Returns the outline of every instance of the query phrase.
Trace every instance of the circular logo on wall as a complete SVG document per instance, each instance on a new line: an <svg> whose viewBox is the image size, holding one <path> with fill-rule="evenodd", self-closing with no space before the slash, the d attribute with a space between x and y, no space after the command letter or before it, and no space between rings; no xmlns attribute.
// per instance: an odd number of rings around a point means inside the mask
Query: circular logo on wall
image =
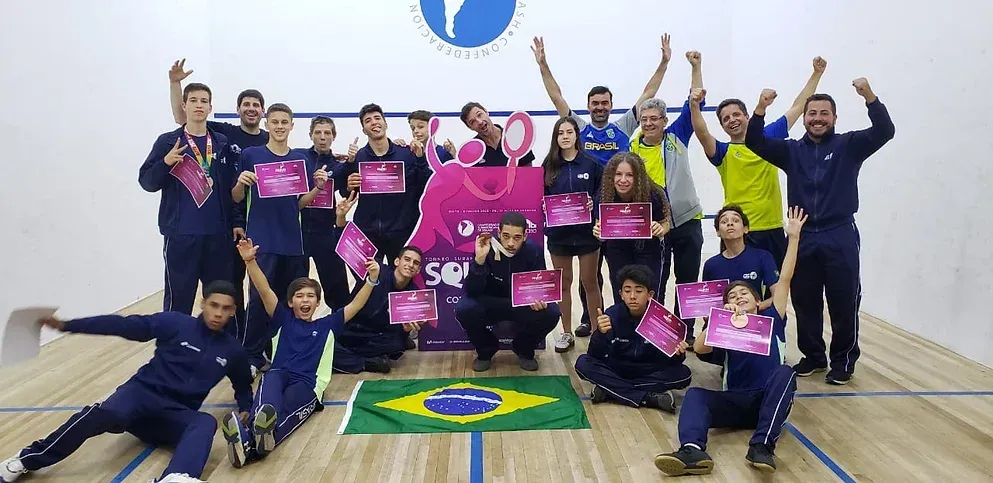
<svg viewBox="0 0 993 483"><path fill-rule="evenodd" d="M416 4L410 5L412 20L422 38L439 52L457 59L479 59L494 55L507 46L520 27L525 3L517 0L421 0Z"/></svg>

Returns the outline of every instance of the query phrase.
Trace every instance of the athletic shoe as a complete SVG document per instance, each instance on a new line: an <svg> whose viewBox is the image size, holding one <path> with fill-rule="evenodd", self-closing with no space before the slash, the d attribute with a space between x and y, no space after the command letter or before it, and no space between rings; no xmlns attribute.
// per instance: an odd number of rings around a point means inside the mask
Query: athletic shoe
<svg viewBox="0 0 993 483"><path fill-rule="evenodd" d="M591 404L597 404L602 403L608 401L610 397L609 393L598 385L594 385L591 393L590 398Z"/></svg>
<svg viewBox="0 0 993 483"><path fill-rule="evenodd" d="M172 473L168 475L157 481L160 483L206 483L205 480L201 480L197 478L192 477L185 473Z"/></svg>
<svg viewBox="0 0 993 483"><path fill-rule="evenodd" d="M846 385L851 380L852 374L849 374L841 370L833 369L828 372L825 378L826 383L833 385Z"/></svg>
<svg viewBox="0 0 993 483"><path fill-rule="evenodd" d="M559 337L555 344L555 351L558 353L563 353L567 351L574 346L575 340L573 334L569 333L562 333Z"/></svg>
<svg viewBox="0 0 993 483"><path fill-rule="evenodd" d="M389 363L388 358L384 356L367 358L364 361L364 371L370 372L388 374L391 369Z"/></svg>
<svg viewBox="0 0 993 483"><path fill-rule="evenodd" d="M11 483L18 479L22 475L27 474L28 470L24 466L18 457L13 457L0 463L0 482L5 483Z"/></svg>
<svg viewBox="0 0 993 483"><path fill-rule="evenodd" d="M674 397L671 391L666 391L662 393L647 393L643 402L645 406L659 409L671 413L676 413L676 406L674 401Z"/></svg>
<svg viewBox="0 0 993 483"><path fill-rule="evenodd" d="M472 370L476 372L484 372L489 370L492 364L491 359L485 360L480 359L477 357L473 362L472 366Z"/></svg>
<svg viewBox="0 0 993 483"><path fill-rule="evenodd" d="M676 452L665 454L660 454L656 456L654 461L656 467L668 476L695 475L705 475L711 473L713 466L713 461L706 452L689 445L684 445Z"/></svg>
<svg viewBox="0 0 993 483"><path fill-rule="evenodd" d="M277 412L271 404L263 404L258 410L255 416L254 423L255 447L259 456L264 456L273 451L275 447L274 431L277 423Z"/></svg>
<svg viewBox="0 0 993 483"><path fill-rule="evenodd" d="M770 447L764 444L756 443L758 444L750 444L749 449L746 456L746 460L754 467L765 472L775 472L776 468L773 453Z"/></svg>
<svg viewBox="0 0 993 483"><path fill-rule="evenodd" d="M827 371L827 365L817 365L806 358L802 358L800 362L793 366L794 371L796 372L798 377L807 377L815 373Z"/></svg>
<svg viewBox="0 0 993 483"><path fill-rule="evenodd" d="M576 336L581 337L589 337L592 331L590 323L584 322L579 325L574 332Z"/></svg>
<svg viewBox="0 0 993 483"><path fill-rule="evenodd" d="M521 368L526 371L538 371L538 364L535 358L525 358L519 357L519 364Z"/></svg>
<svg viewBox="0 0 993 483"><path fill-rule="evenodd" d="M247 464L250 451L249 443L252 439L246 428L242 425L237 413L231 412L224 416L221 427L222 433L227 443L227 453L229 461L234 468L240 468Z"/></svg>

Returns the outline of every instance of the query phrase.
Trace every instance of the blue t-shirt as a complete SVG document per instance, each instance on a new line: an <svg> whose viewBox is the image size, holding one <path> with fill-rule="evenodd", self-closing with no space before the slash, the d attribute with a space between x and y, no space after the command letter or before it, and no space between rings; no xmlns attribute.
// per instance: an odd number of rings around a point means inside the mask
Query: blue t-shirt
<svg viewBox="0 0 993 483"><path fill-rule="evenodd" d="M785 139L789 137L789 127L787 118L785 115L764 127L764 136L776 139ZM716 141L716 148L715 155L710 160L713 165L718 166L722 164L729 147L732 143ZM744 142L739 144L743 146Z"/></svg>
<svg viewBox="0 0 993 483"><path fill-rule="evenodd" d="M638 126L639 122L635 115L636 107L632 107L615 122L610 122L602 128L597 127L582 118L574 112L570 111L570 117L577 121L580 131L578 140L581 144L583 150L599 161L602 166L606 166L612 156L621 151L627 151L630 144L630 136Z"/></svg>
<svg viewBox="0 0 993 483"><path fill-rule="evenodd" d="M308 322L295 317L292 310L283 303L279 303L271 318L270 327L274 333L273 346L273 358L270 371L286 371L295 379L307 382L312 385L316 385L319 373L324 371L320 366L325 366L329 375L335 337L345 325L343 309L335 311L324 317Z"/></svg>
<svg viewBox="0 0 993 483"><path fill-rule="evenodd" d="M773 257L768 251L746 245L744 250L738 255L730 259L719 253L706 261L703 268L702 277L704 281L720 280L727 279L731 282L740 281L745 281L755 288L764 300L770 295L769 288L779 281L779 271Z"/></svg>
<svg viewBox="0 0 993 483"><path fill-rule="evenodd" d="M716 348L710 353L699 356L702 361L725 366L723 386L724 390L743 391L755 390L764 388L769 378L777 368L785 363L786 342L785 327L785 322L773 305L759 314L773 319L772 339L768 356Z"/></svg>
<svg viewBox="0 0 993 483"><path fill-rule="evenodd" d="M293 256L304 256L300 209L298 204L300 196L287 196L268 198L260 198L257 183L251 187L246 200L247 212L246 234L259 248L258 253L263 253ZM242 151L238 173L245 171L253 171L256 165L285 161L303 161L306 165L306 158L298 151L292 150L285 156L279 156L271 152L267 146L248 147Z"/></svg>

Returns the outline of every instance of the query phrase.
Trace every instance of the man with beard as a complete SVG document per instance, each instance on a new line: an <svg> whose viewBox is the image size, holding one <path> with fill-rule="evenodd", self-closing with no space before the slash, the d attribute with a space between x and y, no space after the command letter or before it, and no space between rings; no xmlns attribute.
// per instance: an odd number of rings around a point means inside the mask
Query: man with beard
<svg viewBox="0 0 993 483"><path fill-rule="evenodd" d="M507 166L509 160L502 147L503 127L492 122L488 112L480 103L472 101L465 104L461 110L460 118L467 127L478 134L474 137L483 141L486 147L482 161L473 166L477 167L496 167ZM536 158L530 149L519 162L517 166L530 167Z"/></svg>
<svg viewBox="0 0 993 483"><path fill-rule="evenodd" d="M826 383L837 385L847 384L852 377L860 351L858 345L858 314L861 297L859 249L860 239L854 216L859 204L857 184L859 172L865 160L885 145L894 136L895 128L886 108L873 92L865 77L853 80L855 91L864 98L872 126L862 130L836 133L834 129L837 118L835 100L827 94L813 94L804 104L804 125L807 133L799 140L770 138L763 133L765 110L777 96L773 89L763 89L748 126L745 141L748 148L786 173L789 206L798 206L810 215L800 242L796 273L791 286L792 298L797 320L798 347L804 356L794 368L799 376L804 377L830 369L826 377ZM832 329L830 360L826 357L823 336L823 305L826 296Z"/></svg>

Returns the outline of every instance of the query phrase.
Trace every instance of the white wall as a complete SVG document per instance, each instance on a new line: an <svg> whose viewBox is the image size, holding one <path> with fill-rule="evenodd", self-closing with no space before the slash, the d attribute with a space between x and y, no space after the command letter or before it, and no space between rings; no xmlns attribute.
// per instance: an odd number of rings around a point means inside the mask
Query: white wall
<svg viewBox="0 0 993 483"><path fill-rule="evenodd" d="M54 5L15 4L6 9L0 39L18 49L4 49L2 78L10 114L0 122L8 142L8 175L0 179L4 252L18 254L7 258L0 311L31 303L58 302L69 316L108 311L161 288L161 241L155 226L157 196L139 190L136 171L158 132L172 129L165 72L173 59L186 56L195 81L207 82L215 92L214 112L233 113L236 93L245 88L260 88L269 103L285 102L298 112L355 113L365 102L377 102L389 113L423 108L439 112L458 111L466 101L477 100L492 110L551 110L529 47L532 36L544 36L550 65L573 108L584 109L587 89L605 83L615 92L615 107L625 107L637 97L658 62L660 33L670 32L675 54L659 95L672 106L680 106L689 86L689 67L682 54L691 48L703 52L705 81L711 105L726 97L740 97L751 107L762 87L776 87L781 97L770 113L780 114L809 76L811 58L820 54L830 62L820 87L838 100L839 131L868 126L865 110L850 84L855 77L866 76L895 119L897 137L865 164L860 180L864 310L993 367L993 317L979 305L993 296L989 280L991 255L979 245L993 236L989 189L993 176L986 154L991 152L989 97L981 89L992 84L989 32L993 26L993 4L953 0L938 7L916 0L893 10L892 2L847 0L814 7L784 0L717 0L664 4L639 0L576 0L565 9L557 2L526 1L499 52L480 58L460 56L421 36L418 0L394 1L276 3L260 0L190 0L169 4L118 2L96 9L65 0ZM706 212L715 212L723 200L718 177L693 141L693 173ZM340 152L360 133L357 118L338 118ZM535 154L544 157L554 117L539 117ZM441 133L459 143L471 135L457 118L445 118ZM291 143L307 146L307 118L299 118ZM410 137L404 118L390 118L390 135ZM705 227L708 253L717 249L711 230ZM713 132L721 133L712 113L705 114ZM124 243L125 234L141 241ZM799 122L792 135L803 135Z"/></svg>

